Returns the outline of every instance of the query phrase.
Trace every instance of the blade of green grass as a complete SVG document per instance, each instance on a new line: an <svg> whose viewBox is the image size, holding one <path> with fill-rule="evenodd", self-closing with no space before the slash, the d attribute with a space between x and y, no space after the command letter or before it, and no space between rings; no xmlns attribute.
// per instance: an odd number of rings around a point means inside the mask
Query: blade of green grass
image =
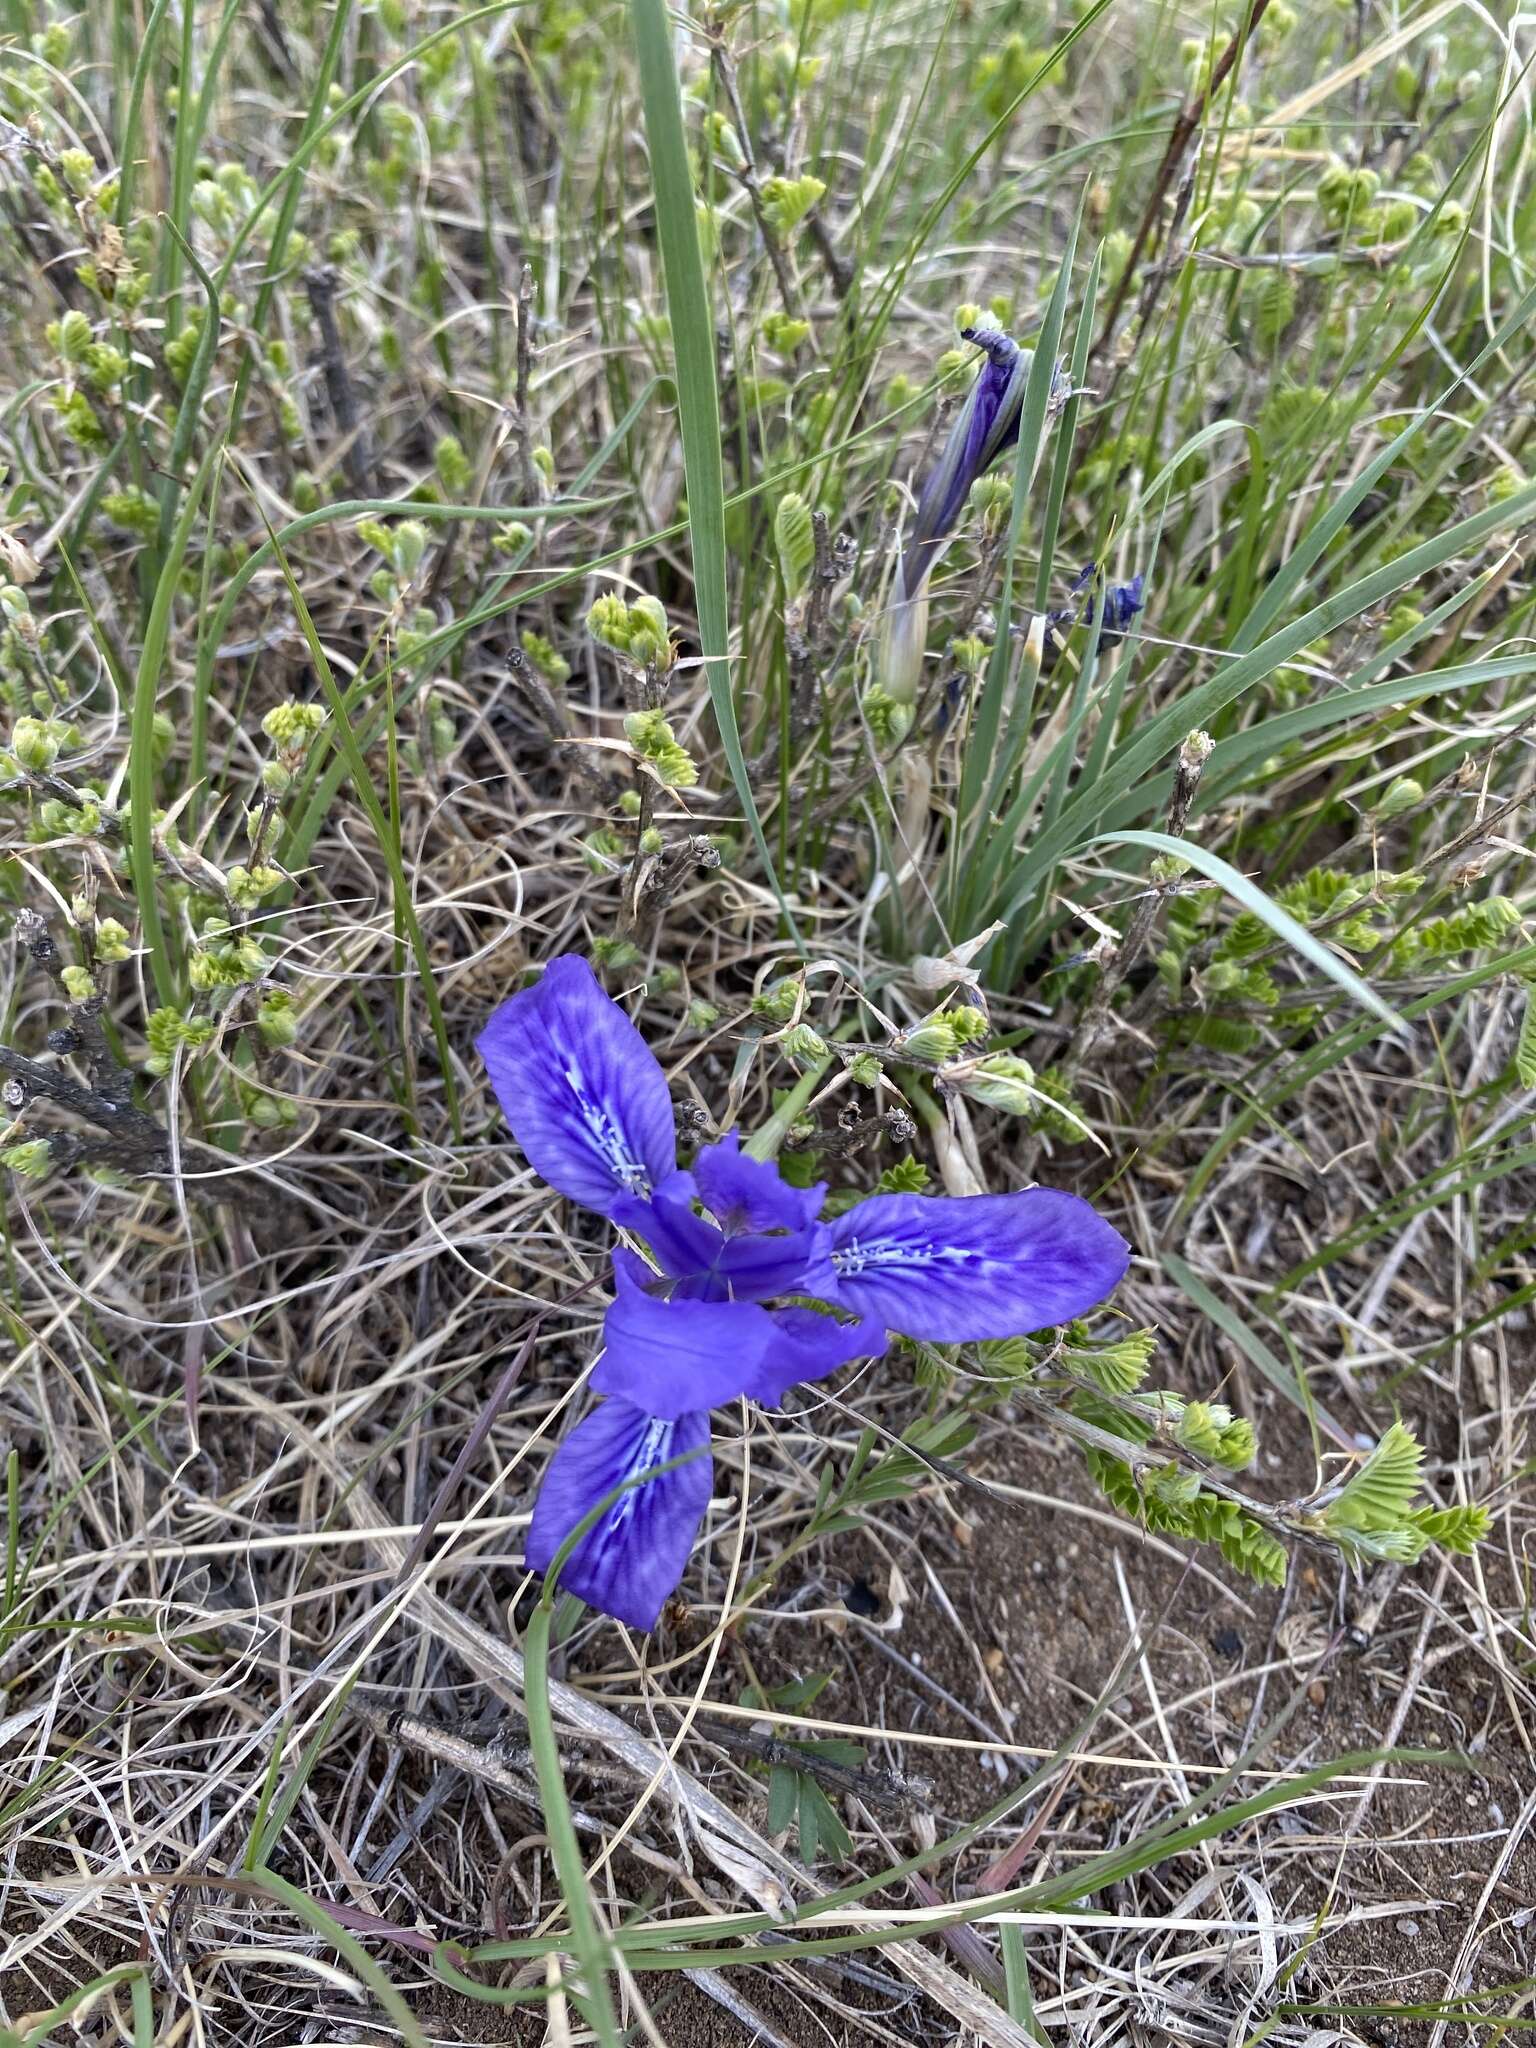
<svg viewBox="0 0 1536 2048"><path fill-rule="evenodd" d="M730 671L724 487L714 330L705 278L671 27L664 0L631 0L631 17L638 64L675 362L680 432L683 448L695 596L708 690L729 772L765 873L796 946L801 940L773 863L743 754Z"/></svg>
<svg viewBox="0 0 1536 2048"><path fill-rule="evenodd" d="M1125 830L1098 835L1089 845L1135 845L1167 857L1182 860L1219 884L1245 910L1260 918L1285 944L1329 978L1353 1000L1391 1025L1401 1024L1401 1019L1337 953L1302 925L1253 882L1200 843L1158 831Z"/></svg>

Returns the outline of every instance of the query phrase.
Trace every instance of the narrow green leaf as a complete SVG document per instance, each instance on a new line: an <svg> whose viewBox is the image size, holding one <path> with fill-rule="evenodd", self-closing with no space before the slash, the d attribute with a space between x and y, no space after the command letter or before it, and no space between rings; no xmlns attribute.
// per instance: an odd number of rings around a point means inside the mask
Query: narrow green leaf
<svg viewBox="0 0 1536 2048"><path fill-rule="evenodd" d="M696 604L709 693L730 774L763 867L796 945L801 939L775 871L750 782L740 738L730 674L724 483L715 356L716 344L699 241L696 208L669 17L663 0L630 0L675 361L680 430L683 447Z"/></svg>

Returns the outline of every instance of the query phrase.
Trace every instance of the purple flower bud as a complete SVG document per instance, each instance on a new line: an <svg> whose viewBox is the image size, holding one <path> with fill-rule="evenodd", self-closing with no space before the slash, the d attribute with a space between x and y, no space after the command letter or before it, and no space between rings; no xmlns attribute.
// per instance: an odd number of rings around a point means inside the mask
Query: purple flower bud
<svg viewBox="0 0 1536 2048"><path fill-rule="evenodd" d="M984 363L953 425L941 457L921 489L907 548L895 578L887 624L881 680L886 693L900 703L913 701L926 634L926 580L959 519L972 488L1018 440L1023 399L1034 355L997 328L966 328L961 337L984 351ZM1070 387L1064 369L1057 366L1051 393L1052 410L1065 400Z"/></svg>

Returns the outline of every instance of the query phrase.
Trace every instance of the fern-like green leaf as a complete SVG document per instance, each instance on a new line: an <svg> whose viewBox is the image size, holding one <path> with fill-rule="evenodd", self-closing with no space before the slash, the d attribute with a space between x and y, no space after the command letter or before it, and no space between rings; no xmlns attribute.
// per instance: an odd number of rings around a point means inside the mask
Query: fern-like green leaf
<svg viewBox="0 0 1536 2048"><path fill-rule="evenodd" d="M1136 1391L1145 1379L1157 1341L1155 1331L1149 1328L1132 1332L1106 1346L1088 1346L1066 1345L1061 1358L1068 1371L1106 1393L1123 1395Z"/></svg>
<svg viewBox="0 0 1536 2048"><path fill-rule="evenodd" d="M1516 1074L1523 1088L1536 1088L1536 981L1527 983L1524 1010L1517 1040L1514 1060Z"/></svg>
<svg viewBox="0 0 1536 2048"><path fill-rule="evenodd" d="M1421 1509L1414 1512L1411 1519L1429 1543L1458 1554L1469 1554L1487 1535L1491 1520L1488 1509L1478 1505L1459 1505L1448 1509Z"/></svg>
<svg viewBox="0 0 1536 2048"><path fill-rule="evenodd" d="M1418 1489L1423 1452L1415 1436L1400 1422L1393 1422L1370 1455L1325 1510L1324 1521L1329 1530L1378 1533L1400 1529L1408 1523L1413 1498Z"/></svg>

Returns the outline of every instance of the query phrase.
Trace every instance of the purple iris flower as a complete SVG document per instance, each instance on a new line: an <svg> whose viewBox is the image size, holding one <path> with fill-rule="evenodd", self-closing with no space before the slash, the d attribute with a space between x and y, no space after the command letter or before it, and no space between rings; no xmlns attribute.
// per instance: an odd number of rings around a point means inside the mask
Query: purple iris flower
<svg viewBox="0 0 1536 2048"><path fill-rule="evenodd" d="M648 1246L649 1260L622 1244L613 1251L614 1293L591 1386L606 1398L564 1439L546 1468L525 1547L530 1568L545 1571L570 1532L616 1488L678 1458L685 1461L626 1490L570 1553L561 1584L627 1625L649 1630L681 1578L712 1491L709 1410L743 1396L774 1407L792 1387L824 1378L850 1360L880 1356L894 1332L937 1343L971 1342L1032 1331L1082 1314L1109 1295L1127 1269L1129 1246L1082 1198L1045 1188L967 1198L879 1195L823 1222L824 1183L802 1190L742 1150L735 1133L699 1150L689 1171L679 1170L666 1077L638 1031L578 955L561 955L535 985L499 1005L477 1042L510 1127L534 1168L561 1194L605 1216Z"/></svg>

